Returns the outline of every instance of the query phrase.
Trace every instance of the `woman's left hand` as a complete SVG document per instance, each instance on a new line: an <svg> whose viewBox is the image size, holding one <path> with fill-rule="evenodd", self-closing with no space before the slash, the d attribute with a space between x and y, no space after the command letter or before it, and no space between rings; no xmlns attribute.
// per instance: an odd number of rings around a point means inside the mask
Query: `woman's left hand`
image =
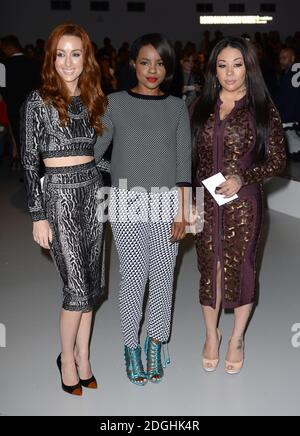
<svg viewBox="0 0 300 436"><path fill-rule="evenodd" d="M190 225L189 224L185 219L183 213L177 213L176 217L174 219L173 224L172 222L171 233L170 242L173 243L180 240L184 239L186 235L186 227Z"/></svg>
<svg viewBox="0 0 300 436"><path fill-rule="evenodd" d="M224 195L225 198L228 198L238 193L242 186L242 181L239 175L229 175L225 176L226 180L226 181L220 184L217 188L216 193L223 195Z"/></svg>

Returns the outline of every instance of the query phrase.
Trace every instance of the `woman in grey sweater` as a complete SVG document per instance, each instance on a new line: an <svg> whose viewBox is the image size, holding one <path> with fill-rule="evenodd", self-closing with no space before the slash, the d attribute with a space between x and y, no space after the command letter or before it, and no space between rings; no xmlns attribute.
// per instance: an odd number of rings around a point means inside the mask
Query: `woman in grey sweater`
<svg viewBox="0 0 300 436"><path fill-rule="evenodd" d="M185 237L186 223L183 211L183 188L191 185L191 139L189 117L183 100L169 95L165 91L173 76L175 60L173 49L169 42L161 34L149 34L138 38L132 45L131 56L137 79L137 85L131 90L114 93L108 96L108 106L102 121L107 130L99 137L95 148L96 162L113 139L113 148L111 162L111 175L112 185L110 196L109 216L120 261L121 280L120 293L121 324L125 347L125 358L128 378L135 384L144 385L147 381L160 382L163 376L163 368L169 361L168 357L161 363L161 346L168 341L170 332L174 267L178 250L178 241ZM149 278L149 316L145 349L147 360L147 371L144 370L141 359L141 348L139 344L139 329L142 316L145 285Z"/></svg>

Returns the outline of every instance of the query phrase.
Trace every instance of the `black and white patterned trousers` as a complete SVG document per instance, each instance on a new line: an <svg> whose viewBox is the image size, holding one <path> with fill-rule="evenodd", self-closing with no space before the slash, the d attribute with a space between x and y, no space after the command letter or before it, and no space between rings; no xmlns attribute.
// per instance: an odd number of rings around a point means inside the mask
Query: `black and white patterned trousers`
<svg viewBox="0 0 300 436"><path fill-rule="evenodd" d="M170 332L173 286L173 280L176 258L178 251L178 242L170 243L171 224L178 209L178 194L176 190L159 193L142 193L113 187L110 194L109 213L112 230L119 257L121 278L119 301L121 318L121 327L125 345L134 349L139 343L139 331L143 308L143 302L146 283L149 278L149 311L147 332L149 336L163 342L168 340Z"/></svg>

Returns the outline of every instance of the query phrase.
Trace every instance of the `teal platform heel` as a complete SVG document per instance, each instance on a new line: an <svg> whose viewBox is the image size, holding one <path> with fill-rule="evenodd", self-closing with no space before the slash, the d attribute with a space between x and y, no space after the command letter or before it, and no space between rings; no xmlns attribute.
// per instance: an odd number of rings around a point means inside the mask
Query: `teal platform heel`
<svg viewBox="0 0 300 436"><path fill-rule="evenodd" d="M124 351L125 357L126 369L127 375L130 381L135 384L139 386L144 386L148 382L147 375L144 370L141 358L141 348L139 344L134 350L126 346Z"/></svg>
<svg viewBox="0 0 300 436"><path fill-rule="evenodd" d="M167 347L167 355L166 355L164 346L161 342L157 343L151 337L147 336L144 347L147 361L147 376L150 381L154 383L159 383L162 379L164 372L163 368L166 368L166 365L170 363L170 359L168 349ZM163 347L163 354L164 358L162 363L161 359L161 350Z"/></svg>

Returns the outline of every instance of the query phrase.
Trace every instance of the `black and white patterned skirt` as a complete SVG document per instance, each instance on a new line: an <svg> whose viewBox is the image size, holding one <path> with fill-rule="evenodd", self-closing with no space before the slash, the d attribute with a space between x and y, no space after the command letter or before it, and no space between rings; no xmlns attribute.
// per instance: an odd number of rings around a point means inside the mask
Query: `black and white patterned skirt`
<svg viewBox="0 0 300 436"><path fill-rule="evenodd" d="M96 196L97 191L103 184L101 175L94 161L84 164L65 167L52 168L47 167L44 182L44 206L49 224L52 231L53 239L50 245L50 252L57 267L63 282L63 306L64 310L88 312L92 310L102 292L104 285L103 226L96 218L97 201Z"/></svg>

